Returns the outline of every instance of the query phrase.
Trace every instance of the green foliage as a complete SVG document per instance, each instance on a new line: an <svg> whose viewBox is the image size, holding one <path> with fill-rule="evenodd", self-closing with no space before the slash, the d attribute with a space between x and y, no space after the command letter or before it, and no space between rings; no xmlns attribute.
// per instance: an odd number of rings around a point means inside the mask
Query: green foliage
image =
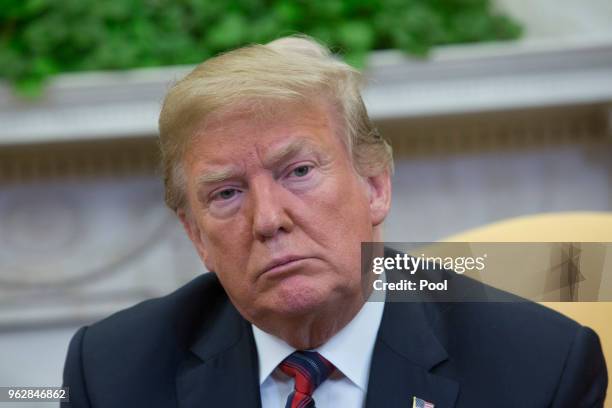
<svg viewBox="0 0 612 408"><path fill-rule="evenodd" d="M13 83L22 95L36 96L46 78L59 72L124 69L139 67L197 63L216 53L253 42L262 43L284 35L296 33L306 33L329 45L356 66L362 66L369 50L395 48L424 57L434 45L510 39L520 36L521 27L507 17L493 13L489 0L235 0L231 2L211 0L3 0L0 9L0 75Z"/></svg>

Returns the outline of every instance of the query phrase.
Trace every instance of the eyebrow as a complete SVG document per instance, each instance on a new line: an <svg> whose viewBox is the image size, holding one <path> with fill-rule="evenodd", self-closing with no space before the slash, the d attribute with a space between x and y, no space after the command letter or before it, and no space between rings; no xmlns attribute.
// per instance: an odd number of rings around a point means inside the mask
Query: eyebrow
<svg viewBox="0 0 612 408"><path fill-rule="evenodd" d="M316 150L315 146L309 141L304 139L299 139L285 145L276 151L271 152L264 157L262 161L265 168L272 168L293 156L301 152L310 153L314 153ZM218 183L242 175L243 171L239 168L234 166L229 166L216 170L209 170L199 176L196 181L197 185L200 186L207 184Z"/></svg>
<svg viewBox="0 0 612 408"><path fill-rule="evenodd" d="M274 151L269 153L262 159L264 167L268 168L272 168L293 156L301 152L308 153L313 153L317 150L314 144L305 139L298 139Z"/></svg>
<svg viewBox="0 0 612 408"><path fill-rule="evenodd" d="M243 173L239 169L232 166L224 168L217 170L211 170L204 173L199 176L196 181L197 185L201 186L202 185L221 182L239 175Z"/></svg>

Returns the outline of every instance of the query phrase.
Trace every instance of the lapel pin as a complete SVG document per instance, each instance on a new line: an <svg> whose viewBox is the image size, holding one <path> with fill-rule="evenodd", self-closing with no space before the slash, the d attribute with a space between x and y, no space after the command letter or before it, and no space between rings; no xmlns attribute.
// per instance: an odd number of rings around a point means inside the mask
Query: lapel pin
<svg viewBox="0 0 612 408"><path fill-rule="evenodd" d="M413 397L413 403L412 408L434 408L435 405L432 403L416 397Z"/></svg>

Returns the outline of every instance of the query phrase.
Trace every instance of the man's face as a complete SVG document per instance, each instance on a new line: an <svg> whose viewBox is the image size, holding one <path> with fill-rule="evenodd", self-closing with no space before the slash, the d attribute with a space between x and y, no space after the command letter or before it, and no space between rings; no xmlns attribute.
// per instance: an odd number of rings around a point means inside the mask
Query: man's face
<svg viewBox="0 0 612 408"><path fill-rule="evenodd" d="M317 105L274 105L274 114L262 115L246 110L221 113L212 117L191 143L184 158L189 213L178 211L188 232L207 268L216 273L235 306L250 322L259 323L275 317L304 316L331 305L339 307L362 296L360 277L360 242L376 240L379 225L388 212L390 193L389 177L386 172L376 177L361 178L354 169L347 148L336 134L336 123L325 102Z"/></svg>

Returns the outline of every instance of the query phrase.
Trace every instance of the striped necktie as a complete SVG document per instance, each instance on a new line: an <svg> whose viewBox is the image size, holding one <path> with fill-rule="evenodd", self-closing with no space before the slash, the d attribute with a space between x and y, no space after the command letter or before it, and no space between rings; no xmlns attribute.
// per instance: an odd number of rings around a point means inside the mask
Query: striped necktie
<svg viewBox="0 0 612 408"><path fill-rule="evenodd" d="M294 378L295 382L294 390L288 397L285 408L316 408L312 395L315 389L334 371L335 367L327 360L318 353L309 351L295 351L278 366L284 373Z"/></svg>

